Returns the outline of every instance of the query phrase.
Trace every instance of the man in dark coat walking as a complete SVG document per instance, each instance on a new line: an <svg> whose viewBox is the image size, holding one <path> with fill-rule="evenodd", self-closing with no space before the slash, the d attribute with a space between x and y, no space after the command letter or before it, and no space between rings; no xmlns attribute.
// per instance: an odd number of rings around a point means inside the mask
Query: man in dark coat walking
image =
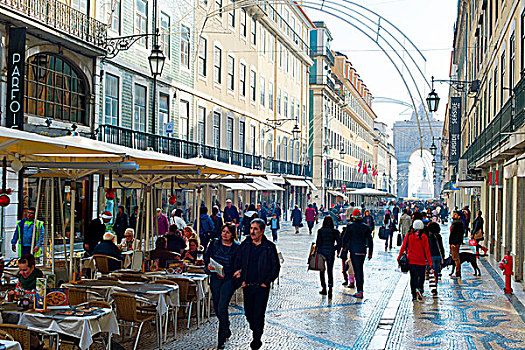
<svg viewBox="0 0 525 350"><path fill-rule="evenodd" d="M455 211L453 215L453 222L450 228L449 242L450 246L450 250L451 256L455 263L456 267L456 273L453 277L457 278L461 278L461 263L459 253L460 246L463 244L463 237L465 230L463 222L461 219L461 212Z"/></svg>
<svg viewBox="0 0 525 350"><path fill-rule="evenodd" d="M119 206L118 209L117 217L116 217L114 226L114 230L117 236L117 242L120 242L124 237L125 230L128 228L128 216L125 210L124 206ZM135 230L137 228L133 227L131 227Z"/></svg>
<svg viewBox="0 0 525 350"><path fill-rule="evenodd" d="M364 262L368 252L368 259L372 259L373 247L373 241L370 227L363 223L361 213L358 209L354 209L352 216L353 222L347 225L343 237L343 248L349 251L352 264L354 271L357 289L357 293L352 296L362 299L363 297L364 273Z"/></svg>

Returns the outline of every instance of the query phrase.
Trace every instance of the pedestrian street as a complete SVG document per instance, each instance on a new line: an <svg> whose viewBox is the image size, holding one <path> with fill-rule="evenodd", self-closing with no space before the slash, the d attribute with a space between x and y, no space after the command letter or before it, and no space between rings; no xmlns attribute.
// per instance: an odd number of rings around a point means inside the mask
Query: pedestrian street
<svg viewBox="0 0 525 350"><path fill-rule="evenodd" d="M332 299L319 295L320 285L318 272L307 271L306 262L311 242L315 241L315 233L310 237L306 227L301 228L300 234L296 235L288 224L283 224L277 245L284 258L279 282L274 285L267 310L263 349L510 349L525 348L525 314L523 310L524 294L520 285L514 285L515 296L508 297L504 296L501 274L488 264L485 257L479 258L482 277L474 277L472 266L463 263L463 278L459 280L449 278L450 267L443 270L442 279L438 287L438 298L434 299L430 293L426 282L423 302L413 302L408 283L410 277L398 271L396 261L398 252L396 248L386 253L384 249L384 242L374 237L374 257L365 263L365 276L364 299L360 300L351 296L356 290L342 286L341 260L337 258L334 270L334 294ZM204 324L198 329L180 330L176 340L169 341L167 347L173 349L215 349L216 345L217 318L212 317L210 322ZM242 302L242 293L238 292L237 305L233 297L230 309L231 330L233 334L226 346L227 349L249 349L251 333L243 313ZM445 249L448 255L448 227L442 226ZM155 344L154 332L150 332L151 344ZM466 245L461 250L469 249Z"/></svg>

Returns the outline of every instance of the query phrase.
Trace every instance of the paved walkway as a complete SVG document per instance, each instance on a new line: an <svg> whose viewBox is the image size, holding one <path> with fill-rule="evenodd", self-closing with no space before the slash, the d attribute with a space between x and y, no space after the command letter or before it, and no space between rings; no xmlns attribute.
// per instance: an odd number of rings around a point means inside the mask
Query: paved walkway
<svg viewBox="0 0 525 350"><path fill-rule="evenodd" d="M408 285L409 276L399 272L395 261L399 249L385 252L383 241L375 238L374 259L365 262L365 298L361 300L351 297L355 290L341 286L340 260L336 258L334 294L332 300L318 294L320 286L318 273L306 270L306 260L310 245L316 235L309 236L305 227L299 235L295 235L289 225L284 224L277 247L284 257L280 280L271 293L267 314L263 349L525 349L525 312L522 304L516 295L510 298L502 294L501 273L494 270L482 257L480 265L482 277L475 277L470 266L463 265L463 280L449 279L449 270L444 270L438 298L433 298L427 290L423 302L413 302ZM166 348L175 349L213 349L216 345L217 319L213 319L198 329L180 330L177 339L169 342ZM226 349L249 349L251 334L243 313L241 292L237 304L230 307L232 336ZM140 348L153 348L154 340L150 332L151 341L145 339L141 344ZM448 227L443 227L444 239L448 242ZM523 292L518 291L518 296L523 296Z"/></svg>

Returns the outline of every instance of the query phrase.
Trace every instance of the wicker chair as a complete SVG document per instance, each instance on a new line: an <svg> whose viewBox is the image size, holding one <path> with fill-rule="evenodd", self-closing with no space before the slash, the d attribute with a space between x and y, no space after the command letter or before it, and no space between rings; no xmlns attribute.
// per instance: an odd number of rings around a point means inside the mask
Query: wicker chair
<svg viewBox="0 0 525 350"><path fill-rule="evenodd" d="M144 323L155 319L156 316L155 309L146 309L141 307L142 301L138 301L133 294L119 293L114 293L112 296L114 300L114 304L116 308L117 319L120 321L129 322L131 323L131 327L136 327L133 323L140 323L135 343L133 349L135 350L137 347L142 328ZM159 341L158 326L157 326L157 338Z"/></svg>
<svg viewBox="0 0 525 350"><path fill-rule="evenodd" d="M95 254L93 257L97 271L101 273L103 275L107 275L111 272L109 268L109 261L113 261L119 264L121 269L122 267L122 261L116 258L109 256L105 255Z"/></svg>
<svg viewBox="0 0 525 350"><path fill-rule="evenodd" d="M88 301L87 292L86 290L82 289L73 288L69 288L68 293L68 305L73 306L85 303Z"/></svg>
<svg viewBox="0 0 525 350"><path fill-rule="evenodd" d="M19 342L23 350L30 349L30 339L31 339L30 335L31 331L25 326L21 326L10 324L0 324L0 331L7 333L14 339L12 340Z"/></svg>
<svg viewBox="0 0 525 350"><path fill-rule="evenodd" d="M13 341L14 341L14 339L10 334L2 332L0 332L0 340Z"/></svg>
<svg viewBox="0 0 525 350"><path fill-rule="evenodd" d="M120 280L116 277L110 276L102 276L97 279L99 280L105 280L118 281Z"/></svg>
<svg viewBox="0 0 525 350"><path fill-rule="evenodd" d="M122 274L122 275L117 278L121 281L134 282L147 282L150 280L140 275L134 274Z"/></svg>
<svg viewBox="0 0 525 350"><path fill-rule="evenodd" d="M104 301L92 300L94 301L88 301L86 304L87 307L94 307L103 308L107 308L111 309L111 305L108 303Z"/></svg>
<svg viewBox="0 0 525 350"><path fill-rule="evenodd" d="M169 279L169 280L177 283L179 287L179 295L181 306L185 306L188 314L187 328L189 329L191 320L192 305L197 303L197 297L196 286L191 284L190 279L174 277ZM200 316L198 311L197 314L197 328L200 322Z"/></svg>

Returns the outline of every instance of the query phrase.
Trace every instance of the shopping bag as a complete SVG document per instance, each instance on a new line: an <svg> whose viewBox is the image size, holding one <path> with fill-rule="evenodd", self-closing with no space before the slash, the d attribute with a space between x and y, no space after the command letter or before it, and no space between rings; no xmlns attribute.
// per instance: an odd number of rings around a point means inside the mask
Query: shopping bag
<svg viewBox="0 0 525 350"><path fill-rule="evenodd" d="M397 236L397 246L401 246L402 244L402 235L399 233Z"/></svg>
<svg viewBox="0 0 525 350"><path fill-rule="evenodd" d="M381 239L386 240L387 238L387 234L386 230L384 226L381 226L379 230L378 237Z"/></svg>
<svg viewBox="0 0 525 350"><path fill-rule="evenodd" d="M477 243L476 239L470 239L469 242L469 246L476 246L477 244Z"/></svg>
<svg viewBox="0 0 525 350"><path fill-rule="evenodd" d="M325 263L325 258L322 254L318 253L317 248L312 244L311 250L308 259L308 270L321 271L325 271L326 266Z"/></svg>

